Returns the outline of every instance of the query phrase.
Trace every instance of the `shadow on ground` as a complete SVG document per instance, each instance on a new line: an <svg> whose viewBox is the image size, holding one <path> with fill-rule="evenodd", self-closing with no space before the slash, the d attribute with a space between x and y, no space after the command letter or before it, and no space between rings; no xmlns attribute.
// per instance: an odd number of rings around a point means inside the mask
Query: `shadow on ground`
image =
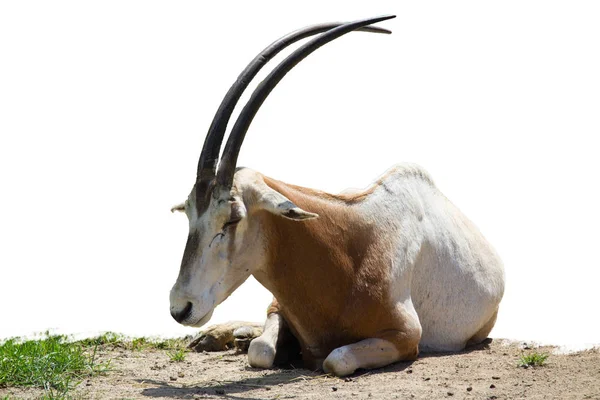
<svg viewBox="0 0 600 400"><path fill-rule="evenodd" d="M261 390L267 392L277 387L283 387L287 385L300 383L317 379L331 379L335 385L336 380L342 381L347 380L360 380L362 376L386 373L398 373L409 369L414 362L400 362L381 368L367 371L362 369L347 378L336 378L325 374L321 371L315 371L299 368L264 370L264 376L245 378L234 381L222 381L214 380L197 384L187 385L183 387L173 385L166 381L146 380L137 380L141 383L157 385L152 388L147 388L142 391L143 396L158 398L164 397L178 399L192 399L198 395L219 395L224 398L240 399L236 394L250 391ZM460 352L452 353L422 353L419 358L443 357L485 350L490 348L491 338L481 344L470 347ZM246 366L247 371L261 371L251 368ZM265 397L257 397L254 399L261 399ZM245 396L244 399L253 399Z"/></svg>

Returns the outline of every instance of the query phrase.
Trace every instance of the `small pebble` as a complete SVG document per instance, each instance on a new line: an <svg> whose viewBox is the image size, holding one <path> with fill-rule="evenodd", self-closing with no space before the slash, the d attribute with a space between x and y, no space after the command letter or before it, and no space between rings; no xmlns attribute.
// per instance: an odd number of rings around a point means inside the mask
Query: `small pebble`
<svg viewBox="0 0 600 400"><path fill-rule="evenodd" d="M334 392L338 390L338 388L334 386L333 388L332 386L332 389Z"/></svg>
<svg viewBox="0 0 600 400"><path fill-rule="evenodd" d="M170 376L170 380L172 381L176 381L177 379L178 378L174 376Z"/></svg>
<svg viewBox="0 0 600 400"><path fill-rule="evenodd" d="M178 377L183 378L185 376L183 372L179 372L178 375Z"/></svg>
<svg viewBox="0 0 600 400"><path fill-rule="evenodd" d="M499 380L501 378L497 376L492 376L492 379L497 380Z"/></svg>
<svg viewBox="0 0 600 400"><path fill-rule="evenodd" d="M449 396L453 396L455 394L452 392L447 392L448 397Z"/></svg>
<svg viewBox="0 0 600 400"><path fill-rule="evenodd" d="M470 386L465 389L469 392L471 392L473 388L471 387L473 386Z"/></svg>
<svg viewBox="0 0 600 400"><path fill-rule="evenodd" d="M344 379L345 382L349 382L353 381L353 379L349 377L348 377Z"/></svg>
<svg viewBox="0 0 600 400"><path fill-rule="evenodd" d="M497 387L493 384L491 384L490 387L490 389L494 389Z"/></svg>
<svg viewBox="0 0 600 400"><path fill-rule="evenodd" d="M426 381L428 381L432 378L428 377L425 377L424 380Z"/></svg>
<svg viewBox="0 0 600 400"><path fill-rule="evenodd" d="M408 374L409 374L413 373L413 370L411 369L409 369L405 372Z"/></svg>

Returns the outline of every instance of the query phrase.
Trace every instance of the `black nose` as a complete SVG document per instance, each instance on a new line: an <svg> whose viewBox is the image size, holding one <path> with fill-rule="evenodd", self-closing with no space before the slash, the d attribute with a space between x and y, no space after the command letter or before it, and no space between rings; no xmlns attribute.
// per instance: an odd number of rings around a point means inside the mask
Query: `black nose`
<svg viewBox="0 0 600 400"><path fill-rule="evenodd" d="M180 323L186 319L191 313L192 309L192 303L188 302L183 310L177 312L173 310L171 310L171 314L174 319L179 323Z"/></svg>

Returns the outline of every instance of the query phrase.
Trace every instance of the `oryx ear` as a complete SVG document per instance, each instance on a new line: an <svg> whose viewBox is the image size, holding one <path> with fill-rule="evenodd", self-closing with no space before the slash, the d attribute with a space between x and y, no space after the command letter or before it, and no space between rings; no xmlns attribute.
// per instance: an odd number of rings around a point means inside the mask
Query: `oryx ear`
<svg viewBox="0 0 600 400"><path fill-rule="evenodd" d="M181 204L176 205L171 208L171 212L173 213L177 211L178 212L184 212L185 210L185 203L181 203Z"/></svg>
<svg viewBox="0 0 600 400"><path fill-rule="evenodd" d="M300 208L286 197L280 193L268 187L264 187L261 191L258 203L260 207L274 214L282 216L289 219L299 221L317 218L319 214L308 212Z"/></svg>
<svg viewBox="0 0 600 400"><path fill-rule="evenodd" d="M286 218L298 221L311 219L318 218L318 214L308 212L300 208L291 201L287 200L278 204L276 208L276 212Z"/></svg>

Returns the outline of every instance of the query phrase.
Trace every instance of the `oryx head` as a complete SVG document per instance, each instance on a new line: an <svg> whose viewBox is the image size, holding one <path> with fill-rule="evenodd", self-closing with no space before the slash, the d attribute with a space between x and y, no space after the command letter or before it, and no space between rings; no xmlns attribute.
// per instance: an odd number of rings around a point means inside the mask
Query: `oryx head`
<svg viewBox="0 0 600 400"><path fill-rule="evenodd" d="M391 33L386 30L367 25L395 17L385 16L345 24L333 23L311 26L286 35L263 50L244 70L225 96L208 131L199 160L196 182L186 202L172 209L185 212L189 220L189 233L177 281L171 290L170 303L171 314L175 320L185 325L200 326L209 320L215 307L224 300L249 277L260 262L261 253L266 245L262 242L261 227L250 222L254 211L263 210L294 220L304 220L317 217L317 215L301 209L280 193L270 188L251 171L243 170L236 173L236 162L244 138L251 121L270 92L285 75L304 58L323 45L353 30L361 30L380 33ZM324 33L295 51L277 66L259 85L242 111L231 132L219 163L219 153L228 121L238 100L249 83L266 62L290 44L318 33Z"/></svg>

